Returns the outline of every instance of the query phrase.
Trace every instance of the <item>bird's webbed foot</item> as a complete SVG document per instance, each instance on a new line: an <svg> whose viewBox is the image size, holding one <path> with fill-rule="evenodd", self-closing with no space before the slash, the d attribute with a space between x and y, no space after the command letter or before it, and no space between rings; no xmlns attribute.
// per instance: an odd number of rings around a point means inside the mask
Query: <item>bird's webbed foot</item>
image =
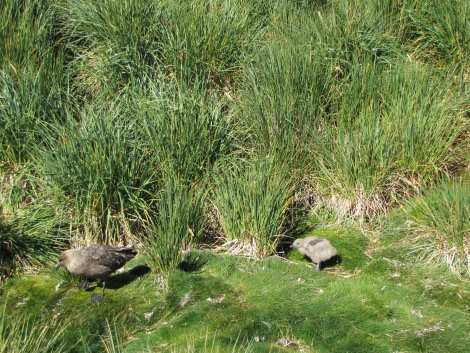
<svg viewBox="0 0 470 353"><path fill-rule="evenodd" d="M99 303L100 302L101 302L104 296L105 282L106 281L102 281L102 294L98 295L97 294L93 294L90 299L91 301Z"/></svg>
<svg viewBox="0 0 470 353"><path fill-rule="evenodd" d="M82 282L77 286L77 288L82 289L88 289L89 287L89 282L90 281L86 280Z"/></svg>
<svg viewBox="0 0 470 353"><path fill-rule="evenodd" d="M97 303L101 302L104 296L104 294L99 294L101 295L95 294L93 294L90 299L93 302L97 302Z"/></svg>

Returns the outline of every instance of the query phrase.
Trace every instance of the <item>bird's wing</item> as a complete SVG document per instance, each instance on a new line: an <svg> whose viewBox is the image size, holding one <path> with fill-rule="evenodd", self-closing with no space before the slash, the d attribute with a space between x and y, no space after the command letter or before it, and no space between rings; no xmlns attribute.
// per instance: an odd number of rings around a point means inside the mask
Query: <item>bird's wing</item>
<svg viewBox="0 0 470 353"><path fill-rule="evenodd" d="M325 239L323 238L313 238L315 239L308 240L305 245L306 246L311 247L315 246L316 247L320 245L321 243L325 244Z"/></svg>
<svg viewBox="0 0 470 353"><path fill-rule="evenodd" d="M127 263L127 258L123 255L117 252L111 251L107 251L109 252L104 252L95 256L94 255L93 261L94 260L102 266L106 267L112 270L112 271L116 270L125 265L126 261Z"/></svg>
<svg viewBox="0 0 470 353"><path fill-rule="evenodd" d="M133 256L130 258L132 258L139 252L133 247L124 247L120 248L114 248L114 251L124 254L128 256Z"/></svg>
<svg viewBox="0 0 470 353"><path fill-rule="evenodd" d="M92 261L100 265L108 268L113 271L118 269L123 266L128 260L132 259L136 255L132 252L137 250L130 248L120 248L108 246L100 246L90 250L90 256Z"/></svg>

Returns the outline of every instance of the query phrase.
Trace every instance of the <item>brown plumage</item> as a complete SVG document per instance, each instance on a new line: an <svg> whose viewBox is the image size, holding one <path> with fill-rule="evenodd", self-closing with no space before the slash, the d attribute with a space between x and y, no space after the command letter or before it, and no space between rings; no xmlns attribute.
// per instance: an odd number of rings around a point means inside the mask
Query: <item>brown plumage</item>
<svg viewBox="0 0 470 353"><path fill-rule="evenodd" d="M300 253L310 258L316 265L315 270L320 270L323 262L327 261L338 254L336 250L327 239L318 237L308 237L304 239L296 239L291 247L297 248Z"/></svg>
<svg viewBox="0 0 470 353"><path fill-rule="evenodd" d="M137 250L133 247L118 247L106 245L95 245L81 249L70 249L65 251L60 254L58 262L55 267L57 270L60 266L64 266L71 273L84 277L85 281L79 284L78 288L88 288L90 279L101 279L103 291L101 295L93 295L90 300L98 302L102 300L104 295L105 281L111 273L120 268L128 261L135 257Z"/></svg>

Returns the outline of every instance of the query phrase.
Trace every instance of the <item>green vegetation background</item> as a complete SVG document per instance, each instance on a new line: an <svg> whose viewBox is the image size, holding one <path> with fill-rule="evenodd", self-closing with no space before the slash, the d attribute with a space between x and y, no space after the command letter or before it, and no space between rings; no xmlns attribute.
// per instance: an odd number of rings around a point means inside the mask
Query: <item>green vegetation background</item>
<svg viewBox="0 0 470 353"><path fill-rule="evenodd" d="M139 0L0 0L0 236L1 352L117 352L200 352L329 351L374 352L467 351L470 344L469 330L470 218L469 145L470 67L470 3L463 0L346 1L226 0L159 1ZM50 272L60 250L98 243L135 245L141 254L116 276L99 307L75 287L78 280L64 271ZM328 237L342 258L320 274L307 267L308 262L288 249L294 238L311 235ZM146 264L152 269L147 275L128 270Z"/></svg>

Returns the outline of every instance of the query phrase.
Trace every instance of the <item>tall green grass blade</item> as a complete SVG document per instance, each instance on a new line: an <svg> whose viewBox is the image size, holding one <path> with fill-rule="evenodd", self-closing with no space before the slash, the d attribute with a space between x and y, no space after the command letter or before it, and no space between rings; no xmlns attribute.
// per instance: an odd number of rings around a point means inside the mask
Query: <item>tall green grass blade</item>
<svg viewBox="0 0 470 353"><path fill-rule="evenodd" d="M212 97L205 92L207 81L203 80L195 82L190 86L178 84L173 80L166 83L166 88L158 90L158 85L152 89L147 97L139 103L142 130L142 134L156 167L161 170L170 172L186 183L190 183L200 180L212 170L214 164L219 158L223 158L234 150L231 115L224 114L227 108L225 99L217 97Z"/></svg>
<svg viewBox="0 0 470 353"><path fill-rule="evenodd" d="M62 341L64 332L69 325L65 323L61 328L59 323L51 324L42 318L31 315L8 316L6 310L7 302L5 302L3 310L0 317L0 353L15 352L19 353L54 352L66 352L65 347L65 342Z"/></svg>
<svg viewBox="0 0 470 353"><path fill-rule="evenodd" d="M207 192L201 184L187 185L173 175L167 175L165 184L163 188L157 196L158 208L154 226L149 228L146 233L141 239L144 245L143 250L147 257L153 269L159 274L167 278L171 272L177 268L183 258L183 251L189 249L191 245L196 244L203 231L207 215L206 206L206 198Z"/></svg>
<svg viewBox="0 0 470 353"><path fill-rule="evenodd" d="M318 152L316 156L320 170L319 181L327 188L334 187L338 204L332 206L346 214L354 214L361 217L377 214L387 210L395 200L407 196L414 191L400 181L407 180L409 185L422 185L433 180L459 157L452 146L467 127L462 113L466 107L457 92L447 83L435 81L434 77L419 68L412 66L377 74L369 65L356 65L348 85L342 87L342 97L340 118L336 124L326 125L327 138L317 140Z"/></svg>
<svg viewBox="0 0 470 353"><path fill-rule="evenodd" d="M124 106L117 104L95 110L95 105L84 110L80 121L69 118L65 125L52 127L48 140L48 148L42 150L37 162L38 167L43 175L47 175L50 183L50 192L57 202L70 210L79 240L84 235L86 242L131 242L133 231L149 221L149 210L155 182L155 169L145 153L142 140L137 134L138 129L136 120L126 118L128 112Z"/></svg>
<svg viewBox="0 0 470 353"><path fill-rule="evenodd" d="M248 253L253 256L265 257L274 254L281 239L285 234L283 234L286 211L291 201L294 180L291 168L292 163L288 158L284 159L278 155L265 156L259 155L247 163L224 170L214 176L216 185L216 194L214 202L220 217L220 221L225 237L230 240L238 240L241 249L246 248Z"/></svg>
<svg viewBox="0 0 470 353"><path fill-rule="evenodd" d="M470 275L470 185L468 180L460 179L451 181L445 181L436 187L425 191L422 197L412 200L407 203L412 221L411 225L414 235L413 252L417 254L419 259L427 263L444 264L448 266L451 271L459 275Z"/></svg>

